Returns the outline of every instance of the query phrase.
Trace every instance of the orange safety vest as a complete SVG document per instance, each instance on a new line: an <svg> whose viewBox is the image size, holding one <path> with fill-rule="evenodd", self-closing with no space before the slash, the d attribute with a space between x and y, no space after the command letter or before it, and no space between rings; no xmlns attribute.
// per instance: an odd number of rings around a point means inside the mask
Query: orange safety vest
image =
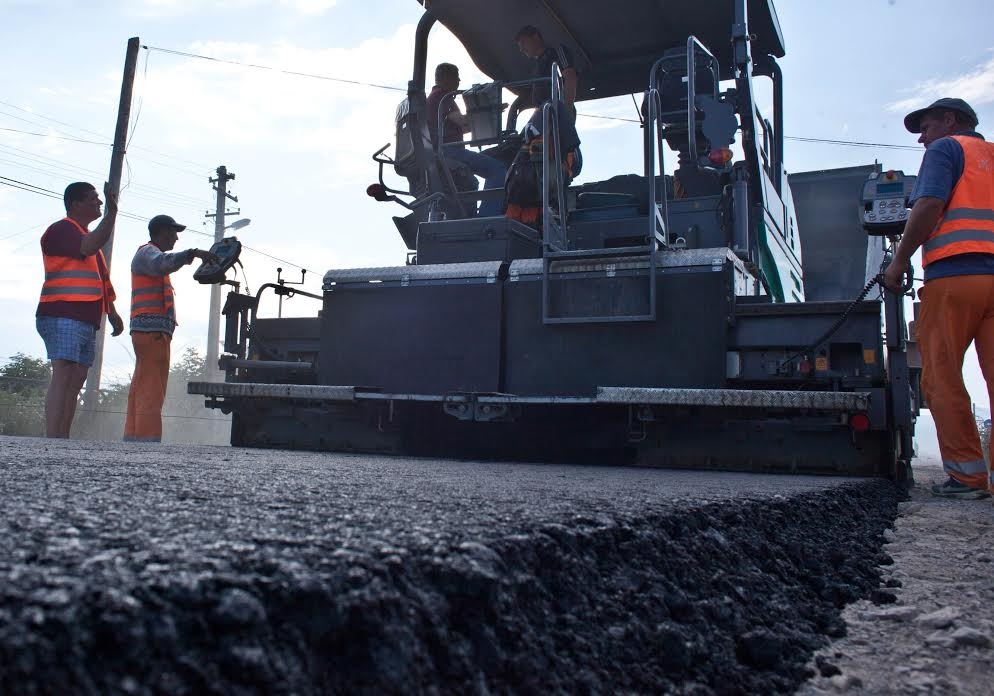
<svg viewBox="0 0 994 696"><path fill-rule="evenodd" d="M151 276L132 273L131 318L144 314L167 315L175 321L174 294L169 275L161 276ZM150 245L146 244L139 247L140 249Z"/></svg>
<svg viewBox="0 0 994 696"><path fill-rule="evenodd" d="M994 144L973 136L951 136L962 146L964 155L964 166L962 175L954 187L941 219L923 245L923 266L941 259L960 254L973 253L994 254Z"/></svg>
<svg viewBox="0 0 994 696"><path fill-rule="evenodd" d="M97 253L80 259L61 256L51 256L43 253L45 279L41 292L40 302L81 302L102 300L104 313L108 311L110 302L116 300L116 294L109 278L109 273L101 250ZM73 224L83 237L88 232L76 221L68 217L63 219Z"/></svg>

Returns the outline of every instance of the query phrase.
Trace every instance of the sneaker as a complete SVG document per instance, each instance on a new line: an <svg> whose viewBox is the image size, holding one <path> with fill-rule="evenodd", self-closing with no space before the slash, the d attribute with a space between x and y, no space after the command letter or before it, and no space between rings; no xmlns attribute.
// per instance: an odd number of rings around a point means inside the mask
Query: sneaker
<svg viewBox="0 0 994 696"><path fill-rule="evenodd" d="M935 484L931 487L931 491L934 496L962 499L981 499L990 496L990 493L984 490L972 488L950 477L948 480L940 484Z"/></svg>

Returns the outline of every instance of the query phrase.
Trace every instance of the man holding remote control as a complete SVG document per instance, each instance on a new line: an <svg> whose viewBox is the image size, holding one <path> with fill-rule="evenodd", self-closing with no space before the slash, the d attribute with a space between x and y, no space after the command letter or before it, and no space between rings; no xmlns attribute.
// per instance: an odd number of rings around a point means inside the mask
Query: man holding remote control
<svg viewBox="0 0 994 696"><path fill-rule="evenodd" d="M172 335L177 325L170 274L198 259L205 261L217 261L215 254L196 248L170 254L178 239L178 233L186 228L167 215L157 215L150 220L148 226L150 241L137 249L131 265L132 283L130 329L136 360L136 365L129 393L124 441L161 442L162 420L161 413L165 398L170 366L170 347Z"/></svg>

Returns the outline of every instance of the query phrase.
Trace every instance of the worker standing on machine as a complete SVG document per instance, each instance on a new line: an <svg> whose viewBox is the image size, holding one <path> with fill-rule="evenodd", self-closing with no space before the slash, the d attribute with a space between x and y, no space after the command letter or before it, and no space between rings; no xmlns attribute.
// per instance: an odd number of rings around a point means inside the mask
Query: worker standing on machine
<svg viewBox="0 0 994 696"><path fill-rule="evenodd" d="M984 455L969 395L963 382L962 367L965 352L974 341L989 394L994 390L994 146L974 130L979 122L973 109L962 99L944 98L907 115L903 121L908 131L921 134L919 141L927 148L911 198L912 210L894 258L884 273L884 285L895 292L901 292L902 278L915 251L922 247L925 286L919 291L921 310L916 326L922 358L922 385L925 401L935 420L941 457L948 481L932 486L933 495L969 499L986 497L994 486Z"/></svg>
<svg viewBox="0 0 994 696"><path fill-rule="evenodd" d="M170 364L170 343L176 324L173 290L169 276L173 272L197 259L212 261L217 259L211 252L194 249L169 254L178 240L178 233L186 228L167 215L157 215L150 220L148 226L150 241L137 249L131 265L132 283L130 330L136 358L136 365L129 393L124 441L160 442L162 433L161 413L165 398Z"/></svg>

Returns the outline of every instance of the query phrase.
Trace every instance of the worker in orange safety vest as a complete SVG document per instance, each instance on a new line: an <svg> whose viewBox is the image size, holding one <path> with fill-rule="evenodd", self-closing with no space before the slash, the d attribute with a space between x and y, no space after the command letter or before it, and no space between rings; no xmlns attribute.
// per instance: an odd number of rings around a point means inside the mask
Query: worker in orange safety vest
<svg viewBox="0 0 994 696"><path fill-rule="evenodd" d="M165 399L169 373L171 339L177 323L170 274L196 259L216 261L214 254L197 248L169 254L178 240L178 233L186 228L167 215L157 215L151 219L148 225L150 241L137 249L131 265L132 283L130 329L136 360L136 364L129 393L124 435L124 441L160 442L162 435L162 409Z"/></svg>
<svg viewBox="0 0 994 696"><path fill-rule="evenodd" d="M79 395L95 356L96 334L106 313L116 337L123 332L123 321L114 307L115 294L101 250L113 233L117 212L117 198L108 184L104 185L106 212L97 227L90 233L88 225L101 217L102 202L94 185L84 182L75 182L66 187L64 194L66 217L48 227L41 240L45 277L36 314L36 327L45 344L48 357L53 367L45 402L46 437L69 438Z"/></svg>
<svg viewBox="0 0 994 696"><path fill-rule="evenodd" d="M921 247L925 285L919 292L921 307L916 327L922 358L922 387L925 401L935 421L941 458L948 480L932 487L933 495L965 499L987 497L994 488L994 480L985 459L974 414L962 374L964 354L974 342L990 398L994 385L994 146L974 130L979 123L975 112L963 99L943 98L904 117L907 130L919 134L926 151L911 198L912 210L893 259L884 274L884 285L898 293L912 255Z"/></svg>

